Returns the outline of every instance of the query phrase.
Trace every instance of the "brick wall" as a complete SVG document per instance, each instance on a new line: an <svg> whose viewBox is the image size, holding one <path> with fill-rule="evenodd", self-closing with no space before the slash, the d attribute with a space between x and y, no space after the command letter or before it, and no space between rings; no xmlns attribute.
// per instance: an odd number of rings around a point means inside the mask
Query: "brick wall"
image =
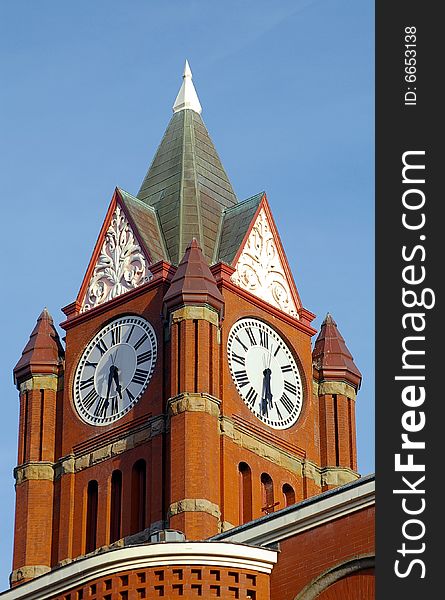
<svg viewBox="0 0 445 600"><path fill-rule="evenodd" d="M301 533L280 542L280 552L277 565L273 569L271 577L271 600L292 600L303 588L327 569L347 560L361 555L374 553L375 543L374 520L374 507L369 507ZM323 596L323 600L333 600L337 596ZM372 596L360 596L360 600L369 600ZM338 590L343 586L339 585ZM353 585L349 583L344 585Z"/></svg>

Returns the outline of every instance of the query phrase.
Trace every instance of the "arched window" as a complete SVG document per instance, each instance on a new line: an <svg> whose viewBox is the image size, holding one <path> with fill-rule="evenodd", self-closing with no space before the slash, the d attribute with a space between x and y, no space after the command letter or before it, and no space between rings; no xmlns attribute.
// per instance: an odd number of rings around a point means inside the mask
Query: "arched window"
<svg viewBox="0 0 445 600"><path fill-rule="evenodd" d="M274 511L274 497L273 482L271 478L266 472L261 475L262 493L262 510L266 515Z"/></svg>
<svg viewBox="0 0 445 600"><path fill-rule="evenodd" d="M295 492L291 485L287 484L284 484L282 489L284 497L284 502L285 506L289 506L295 504Z"/></svg>
<svg viewBox="0 0 445 600"><path fill-rule="evenodd" d="M146 464L145 460L141 459L134 464L132 472L131 509L131 533L136 533L145 529L146 525Z"/></svg>
<svg viewBox="0 0 445 600"><path fill-rule="evenodd" d="M112 472L111 485L111 500L110 523L110 543L111 543L121 538L121 518L122 496L122 474L120 470L116 470Z"/></svg>
<svg viewBox="0 0 445 600"><path fill-rule="evenodd" d="M248 522L252 520L252 484L251 469L245 462L241 462L238 467L239 473L239 486L240 508L240 524Z"/></svg>
<svg viewBox="0 0 445 600"><path fill-rule="evenodd" d="M98 508L98 485L97 481L93 480L88 483L87 494L87 503L86 526L86 538L85 553L89 553L96 549L97 520Z"/></svg>

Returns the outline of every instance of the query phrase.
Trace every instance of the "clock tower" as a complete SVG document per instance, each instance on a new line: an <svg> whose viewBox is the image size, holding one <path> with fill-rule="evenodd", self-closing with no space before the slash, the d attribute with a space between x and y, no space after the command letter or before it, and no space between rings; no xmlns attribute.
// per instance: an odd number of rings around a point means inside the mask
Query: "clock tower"
<svg viewBox="0 0 445 600"><path fill-rule="evenodd" d="M331 315L327 316L312 350L313 314L302 304L264 191L239 202L201 117L201 107L187 62L182 84L173 108L173 115L149 169L136 196L116 187L77 298L64 309L65 349L46 310L42 312L13 374L20 394L19 461L15 470L17 501L12 585L17 585L88 554L151 540L158 531L177 530L189 541L204 540L357 478L354 401L362 378Z"/></svg>

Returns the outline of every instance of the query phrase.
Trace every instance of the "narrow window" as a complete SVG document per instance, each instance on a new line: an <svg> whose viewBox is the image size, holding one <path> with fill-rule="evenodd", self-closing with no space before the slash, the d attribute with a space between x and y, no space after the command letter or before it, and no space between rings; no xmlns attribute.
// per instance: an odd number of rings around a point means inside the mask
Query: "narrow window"
<svg viewBox="0 0 445 600"><path fill-rule="evenodd" d="M44 421L45 399L45 393L43 389L41 389L40 392L40 436L39 457L39 461L43 461L43 439Z"/></svg>
<svg viewBox="0 0 445 600"><path fill-rule="evenodd" d="M132 533L136 533L145 529L146 525L146 520L145 516L146 512L146 462L142 459L134 464L132 472L132 487L131 510L131 525Z"/></svg>
<svg viewBox="0 0 445 600"><path fill-rule="evenodd" d="M110 543L111 543L121 538L121 517L122 495L122 474L120 470L116 470L112 473L111 484L111 501L110 524Z"/></svg>
<svg viewBox="0 0 445 600"><path fill-rule="evenodd" d="M274 512L274 496L273 483L271 477L266 473L261 474L262 494L262 504L263 502L262 511L266 514L270 514L268 513Z"/></svg>
<svg viewBox="0 0 445 600"><path fill-rule="evenodd" d="M251 468L244 462L239 463L239 473L240 507L240 523L242 524L252 520L252 485Z"/></svg>
<svg viewBox="0 0 445 600"><path fill-rule="evenodd" d="M85 552L88 553L96 549L97 520L98 500L98 485L97 481L93 480L88 483L87 494L87 505L86 528L86 545Z"/></svg>
<svg viewBox="0 0 445 600"><path fill-rule="evenodd" d="M285 506L289 506L295 504L295 494L294 490L288 483L284 484L282 489L284 497L284 504Z"/></svg>
<svg viewBox="0 0 445 600"><path fill-rule="evenodd" d="M28 391L25 392L24 410L24 414L23 437L23 452L22 463L25 463L27 460L27 452L28 424L28 420L29 400Z"/></svg>

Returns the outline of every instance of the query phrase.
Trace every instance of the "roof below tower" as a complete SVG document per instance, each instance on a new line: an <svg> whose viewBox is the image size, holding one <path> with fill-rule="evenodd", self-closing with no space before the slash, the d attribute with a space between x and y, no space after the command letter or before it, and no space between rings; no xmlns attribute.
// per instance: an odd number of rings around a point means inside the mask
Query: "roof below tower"
<svg viewBox="0 0 445 600"><path fill-rule="evenodd" d="M176 108L151 165L137 195L138 199L156 209L170 259L173 264L178 264L191 240L196 237L207 260L212 263L217 243L223 210L237 204L237 198L211 139L196 106L190 109L185 101L183 107Z"/></svg>

